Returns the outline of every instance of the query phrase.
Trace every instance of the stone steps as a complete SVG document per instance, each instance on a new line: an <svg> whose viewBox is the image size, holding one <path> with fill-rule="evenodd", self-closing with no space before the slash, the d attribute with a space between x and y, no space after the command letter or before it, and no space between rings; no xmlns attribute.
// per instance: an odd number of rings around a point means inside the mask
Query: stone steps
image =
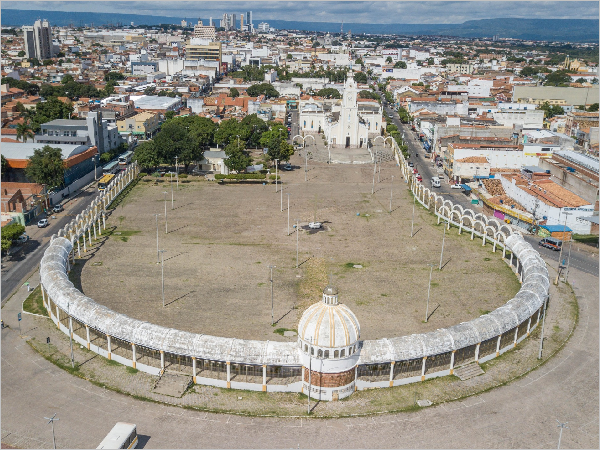
<svg viewBox="0 0 600 450"><path fill-rule="evenodd" d="M454 375L460 378L461 381L464 381L474 377L485 373L481 368L477 362L473 362L454 369Z"/></svg>

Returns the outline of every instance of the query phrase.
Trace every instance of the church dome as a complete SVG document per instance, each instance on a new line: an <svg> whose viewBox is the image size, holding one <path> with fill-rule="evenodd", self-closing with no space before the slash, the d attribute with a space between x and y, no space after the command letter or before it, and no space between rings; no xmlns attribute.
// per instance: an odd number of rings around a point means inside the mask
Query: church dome
<svg viewBox="0 0 600 450"><path fill-rule="evenodd" d="M310 343L314 346L324 348L342 348L352 346L357 342L360 337L360 328L358 320L352 311L346 305L338 303L338 289L332 286L328 286L323 292L323 300L311 306L305 311L300 320L298 327L299 338L306 343Z"/></svg>

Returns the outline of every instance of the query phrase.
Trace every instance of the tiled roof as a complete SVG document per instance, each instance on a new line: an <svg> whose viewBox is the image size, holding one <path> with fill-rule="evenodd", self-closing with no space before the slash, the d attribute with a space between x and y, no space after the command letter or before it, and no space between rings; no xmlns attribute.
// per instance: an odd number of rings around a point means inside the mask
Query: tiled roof
<svg viewBox="0 0 600 450"><path fill-rule="evenodd" d="M478 163L483 164L488 163L488 161L486 157L476 156L470 156L472 157L467 157L460 159L456 160L456 162L473 163Z"/></svg>

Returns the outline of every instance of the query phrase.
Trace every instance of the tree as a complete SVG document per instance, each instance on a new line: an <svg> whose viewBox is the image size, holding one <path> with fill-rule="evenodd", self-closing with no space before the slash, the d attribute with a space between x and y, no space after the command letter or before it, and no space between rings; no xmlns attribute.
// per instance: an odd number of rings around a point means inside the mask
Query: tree
<svg viewBox="0 0 600 450"><path fill-rule="evenodd" d="M56 148L46 145L40 149L35 149L33 154L29 159L25 172L27 178L31 181L40 184L44 184L51 188L64 185L64 181L65 165L62 156L62 152L60 148Z"/></svg>
<svg viewBox="0 0 600 450"><path fill-rule="evenodd" d="M7 173L10 168L9 167L8 162L4 155L1 155L1 176L4 177Z"/></svg>
<svg viewBox="0 0 600 450"><path fill-rule="evenodd" d="M230 88L230 96L233 98L237 98L240 94L236 87L232 87L234 88Z"/></svg>
<svg viewBox="0 0 600 450"><path fill-rule="evenodd" d="M222 121L219 126L214 135L215 142L220 145L224 147L237 138L237 135L241 135L242 131L239 126L237 120L232 118L232 119Z"/></svg>
<svg viewBox="0 0 600 450"><path fill-rule="evenodd" d="M165 118L166 120L170 120L174 118L175 114L175 112L173 111L167 111L165 114Z"/></svg>
<svg viewBox="0 0 600 450"><path fill-rule="evenodd" d="M135 148L134 153L133 160L137 162L140 167L147 169L153 169L151 171L159 165L160 161L156 150L153 141L148 141L139 145Z"/></svg>
<svg viewBox="0 0 600 450"><path fill-rule="evenodd" d="M164 123L157 135L153 139L154 145L161 163L170 164L174 163L175 157L185 153L186 155L193 154L194 150L197 146L194 140L186 128L178 121L172 120Z"/></svg>
<svg viewBox="0 0 600 450"><path fill-rule="evenodd" d="M391 57L392 56L388 56L386 59L386 63L391 64L393 61Z"/></svg>
<svg viewBox="0 0 600 450"><path fill-rule="evenodd" d="M156 89L157 88L153 86L149 86L144 90L144 94L147 95L153 95L155 93Z"/></svg>
<svg viewBox="0 0 600 450"><path fill-rule="evenodd" d="M114 72L112 71L105 74L104 79L106 82L123 80L127 77L125 75L119 72Z"/></svg>
<svg viewBox="0 0 600 450"><path fill-rule="evenodd" d="M557 105L551 105L547 102L544 102L540 107L540 109L544 111L544 117L547 118L551 118L557 115L561 115L564 114L564 109L561 107Z"/></svg>
<svg viewBox="0 0 600 450"><path fill-rule="evenodd" d="M372 99L374 99L380 101L381 98L380 95L374 92L367 90L361 90L358 95L359 98Z"/></svg>
<svg viewBox="0 0 600 450"><path fill-rule="evenodd" d="M529 77L535 75L536 75L540 72L539 71L536 67L528 66L527 66L522 69L521 68L520 74L525 77Z"/></svg>
<svg viewBox="0 0 600 450"><path fill-rule="evenodd" d="M599 111L599 103L592 103L587 109L587 111L591 112L595 112Z"/></svg>
<svg viewBox="0 0 600 450"><path fill-rule="evenodd" d="M20 236L25 232L25 227L18 223L14 222L1 228L1 233L2 247L2 251L6 251L12 246L12 242Z"/></svg>
<svg viewBox="0 0 600 450"><path fill-rule="evenodd" d="M363 60L361 58L357 58L355 62L356 66L357 65L363 66L364 64Z"/></svg>
<svg viewBox="0 0 600 450"><path fill-rule="evenodd" d="M267 83L260 83L262 84L257 84L250 86L247 90L247 94L252 97L256 97L260 95L265 95L266 98L275 98L279 97L279 93L271 84Z"/></svg>
<svg viewBox="0 0 600 450"><path fill-rule="evenodd" d="M316 92L316 95L325 98L341 99L341 95L340 93L337 89L333 88L325 88Z"/></svg>
<svg viewBox="0 0 600 450"><path fill-rule="evenodd" d="M18 124L16 130L16 134L17 140L23 138L23 142L27 142L27 139L30 138L33 140L34 136L34 133L33 133L31 128L29 122L23 122Z"/></svg>
<svg viewBox="0 0 600 450"><path fill-rule="evenodd" d="M288 161L294 151L293 146L287 143L286 138L287 140L288 131L286 127L278 123L274 123L269 130L263 133L260 143L262 146L268 148L267 154L270 160L274 160L277 159L281 161Z"/></svg>
<svg viewBox="0 0 600 450"><path fill-rule="evenodd" d="M17 55L18 57L22 57L26 56L26 52L24 51L19 51Z"/></svg>
<svg viewBox="0 0 600 450"><path fill-rule="evenodd" d="M293 58L292 54L288 53L286 59L288 60L292 60Z"/></svg>
<svg viewBox="0 0 600 450"><path fill-rule="evenodd" d="M571 78L567 70L558 70L547 75L544 85L549 86L560 86L565 85L571 81Z"/></svg>
<svg viewBox="0 0 600 450"><path fill-rule="evenodd" d="M70 82L74 82L74 79L72 75L68 74L66 74L61 80L61 84L65 85Z"/></svg>
<svg viewBox="0 0 600 450"><path fill-rule="evenodd" d="M434 64L435 62L433 57L431 57L427 59L427 62L429 66L435 65Z"/></svg>
<svg viewBox="0 0 600 450"><path fill-rule="evenodd" d="M576 78L575 83L586 83L587 80L582 77L581 77L577 79Z"/></svg>
<svg viewBox="0 0 600 450"><path fill-rule="evenodd" d="M358 72L354 74L354 79L357 83L361 83L364 84L368 83L367 75L365 73L361 72Z"/></svg>
<svg viewBox="0 0 600 450"><path fill-rule="evenodd" d="M237 141L233 141L227 145L224 150L227 157L224 162L226 166L230 170L238 172L238 173L244 171L248 166L252 164L252 159L249 155L244 146L243 142L237 143Z"/></svg>
<svg viewBox="0 0 600 450"><path fill-rule="evenodd" d="M261 119L255 114L252 114L245 117L239 124L239 128L242 132L242 137L246 143L246 147L252 147L257 148L260 144L260 140L264 132L268 131L269 127L265 121Z"/></svg>

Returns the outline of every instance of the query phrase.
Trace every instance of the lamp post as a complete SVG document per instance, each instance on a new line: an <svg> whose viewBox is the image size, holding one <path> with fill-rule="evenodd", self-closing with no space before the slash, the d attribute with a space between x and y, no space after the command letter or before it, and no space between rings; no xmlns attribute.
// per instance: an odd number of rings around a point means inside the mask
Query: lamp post
<svg viewBox="0 0 600 450"><path fill-rule="evenodd" d="M430 266L430 272L428 290L427 304L426 308L425 323L429 322L428 321L428 308L430 297L431 280L433 267L436 265L433 263L429 263L428 266Z"/></svg>
<svg viewBox="0 0 600 450"><path fill-rule="evenodd" d="M558 285L559 280L561 263L562 259L562 255L563 245L561 245L558 262L557 276L555 282L556 285ZM563 244L564 242L564 237L566 233L566 225L568 217L568 216L572 214L573 213L564 212L566 213L562 213L565 215L565 220L563 228Z"/></svg>
<svg viewBox="0 0 600 450"><path fill-rule="evenodd" d="M290 210L289 203L290 193L286 193L287 197L287 208L288 218L287 233L288 237L290 234L289 228L290 214Z"/></svg>
<svg viewBox="0 0 600 450"><path fill-rule="evenodd" d="M271 325L274 325L274 309L273 290L273 268L277 267L273 265L269 265L270 273L271 293L271 318L272 320Z"/></svg>
<svg viewBox="0 0 600 450"><path fill-rule="evenodd" d="M72 337L73 333L72 324L72 319L70 315L70 302L68 302L67 305L67 310L69 318L69 328L70 348L70 355L72 368L74 368L74 362L73 345L73 341Z"/></svg>
<svg viewBox="0 0 600 450"><path fill-rule="evenodd" d="M570 262L570 258L572 243L573 239L572 236L569 240L569 247L567 260L567 264L565 272L565 282L567 281L569 270Z"/></svg>
<svg viewBox="0 0 600 450"><path fill-rule="evenodd" d="M278 163L278 159L275 159L275 163L276 175L276 180L275 178L276 184L275 182L276 186L276 194L278 190L277 185L277 175Z"/></svg>
<svg viewBox="0 0 600 450"><path fill-rule="evenodd" d="M305 142L303 139L303 148L305 155L305 183L307 180L307 157L308 151L307 151L305 146Z"/></svg>
<svg viewBox="0 0 600 450"><path fill-rule="evenodd" d="M394 177L392 174L391 179L390 202L390 214L392 211L392 205L393 187L393 181Z"/></svg>
<svg viewBox="0 0 600 450"><path fill-rule="evenodd" d="M51 418L45 417L43 418L47 420L48 420L49 425L51 422L52 426L52 432L53 444L53 448L56 449L55 437L54 428L54 421L61 420L58 418L56 418L56 414L58 413L55 413Z"/></svg>
<svg viewBox="0 0 600 450"><path fill-rule="evenodd" d="M97 163L98 155L95 155L94 160L94 179L96 182L97 178Z"/></svg>
<svg viewBox="0 0 600 450"><path fill-rule="evenodd" d="M177 186L177 190L179 190L178 177L178 156L175 157L176 163L176 178Z"/></svg>
<svg viewBox="0 0 600 450"><path fill-rule="evenodd" d="M170 177L171 191L172 196L171 203L171 208L173 211L174 207L174 197L173 188L172 177L172 173L170 173Z"/></svg>
<svg viewBox="0 0 600 450"><path fill-rule="evenodd" d="M416 196L413 192L413 208L412 212L411 231L411 238L413 237L414 223L415 208L416 200Z"/></svg>
<svg viewBox="0 0 600 450"><path fill-rule="evenodd" d="M165 220L165 232L167 235L168 231L167 212L167 197L166 199L167 192L165 191L163 192L164 196Z"/></svg>
<svg viewBox="0 0 600 450"><path fill-rule="evenodd" d="M161 263L160 262L159 249L159 237L158 220L158 216L162 215L160 214L154 214L156 221L156 233L157 251L157 264Z"/></svg>
<svg viewBox="0 0 600 450"><path fill-rule="evenodd" d="M442 268L442 266L443 255L445 240L445 234L447 223L448 223L447 220L445 220L443 226L444 226L443 239L441 253L439 267L440 272Z"/></svg>
<svg viewBox="0 0 600 450"><path fill-rule="evenodd" d="M372 194L374 194L375 175L376 173L376 161L374 158L374 170L373 175L372 190Z"/></svg>
<svg viewBox="0 0 600 450"><path fill-rule="evenodd" d="M161 277L162 297L162 303L164 309L165 303L164 284L164 253L166 250L162 249L164 250L159 250L159 251L161 255Z"/></svg>
<svg viewBox="0 0 600 450"><path fill-rule="evenodd" d="M538 356L538 360L542 358L542 354L544 337L544 330L545 320L546 310L548 298L546 298L544 302L544 307L542 319L542 325L541 334L540 347Z"/></svg>
<svg viewBox="0 0 600 450"><path fill-rule="evenodd" d="M558 447L556 448L560 449L562 434L563 429L568 428L566 429L570 428L567 426L568 422L562 423L556 419L558 423L558 426L560 429L558 444Z"/></svg>
<svg viewBox="0 0 600 450"><path fill-rule="evenodd" d="M298 270L299 264L299 219L295 219L296 221L296 227L297 243L296 248L297 252L297 263L296 267Z"/></svg>

